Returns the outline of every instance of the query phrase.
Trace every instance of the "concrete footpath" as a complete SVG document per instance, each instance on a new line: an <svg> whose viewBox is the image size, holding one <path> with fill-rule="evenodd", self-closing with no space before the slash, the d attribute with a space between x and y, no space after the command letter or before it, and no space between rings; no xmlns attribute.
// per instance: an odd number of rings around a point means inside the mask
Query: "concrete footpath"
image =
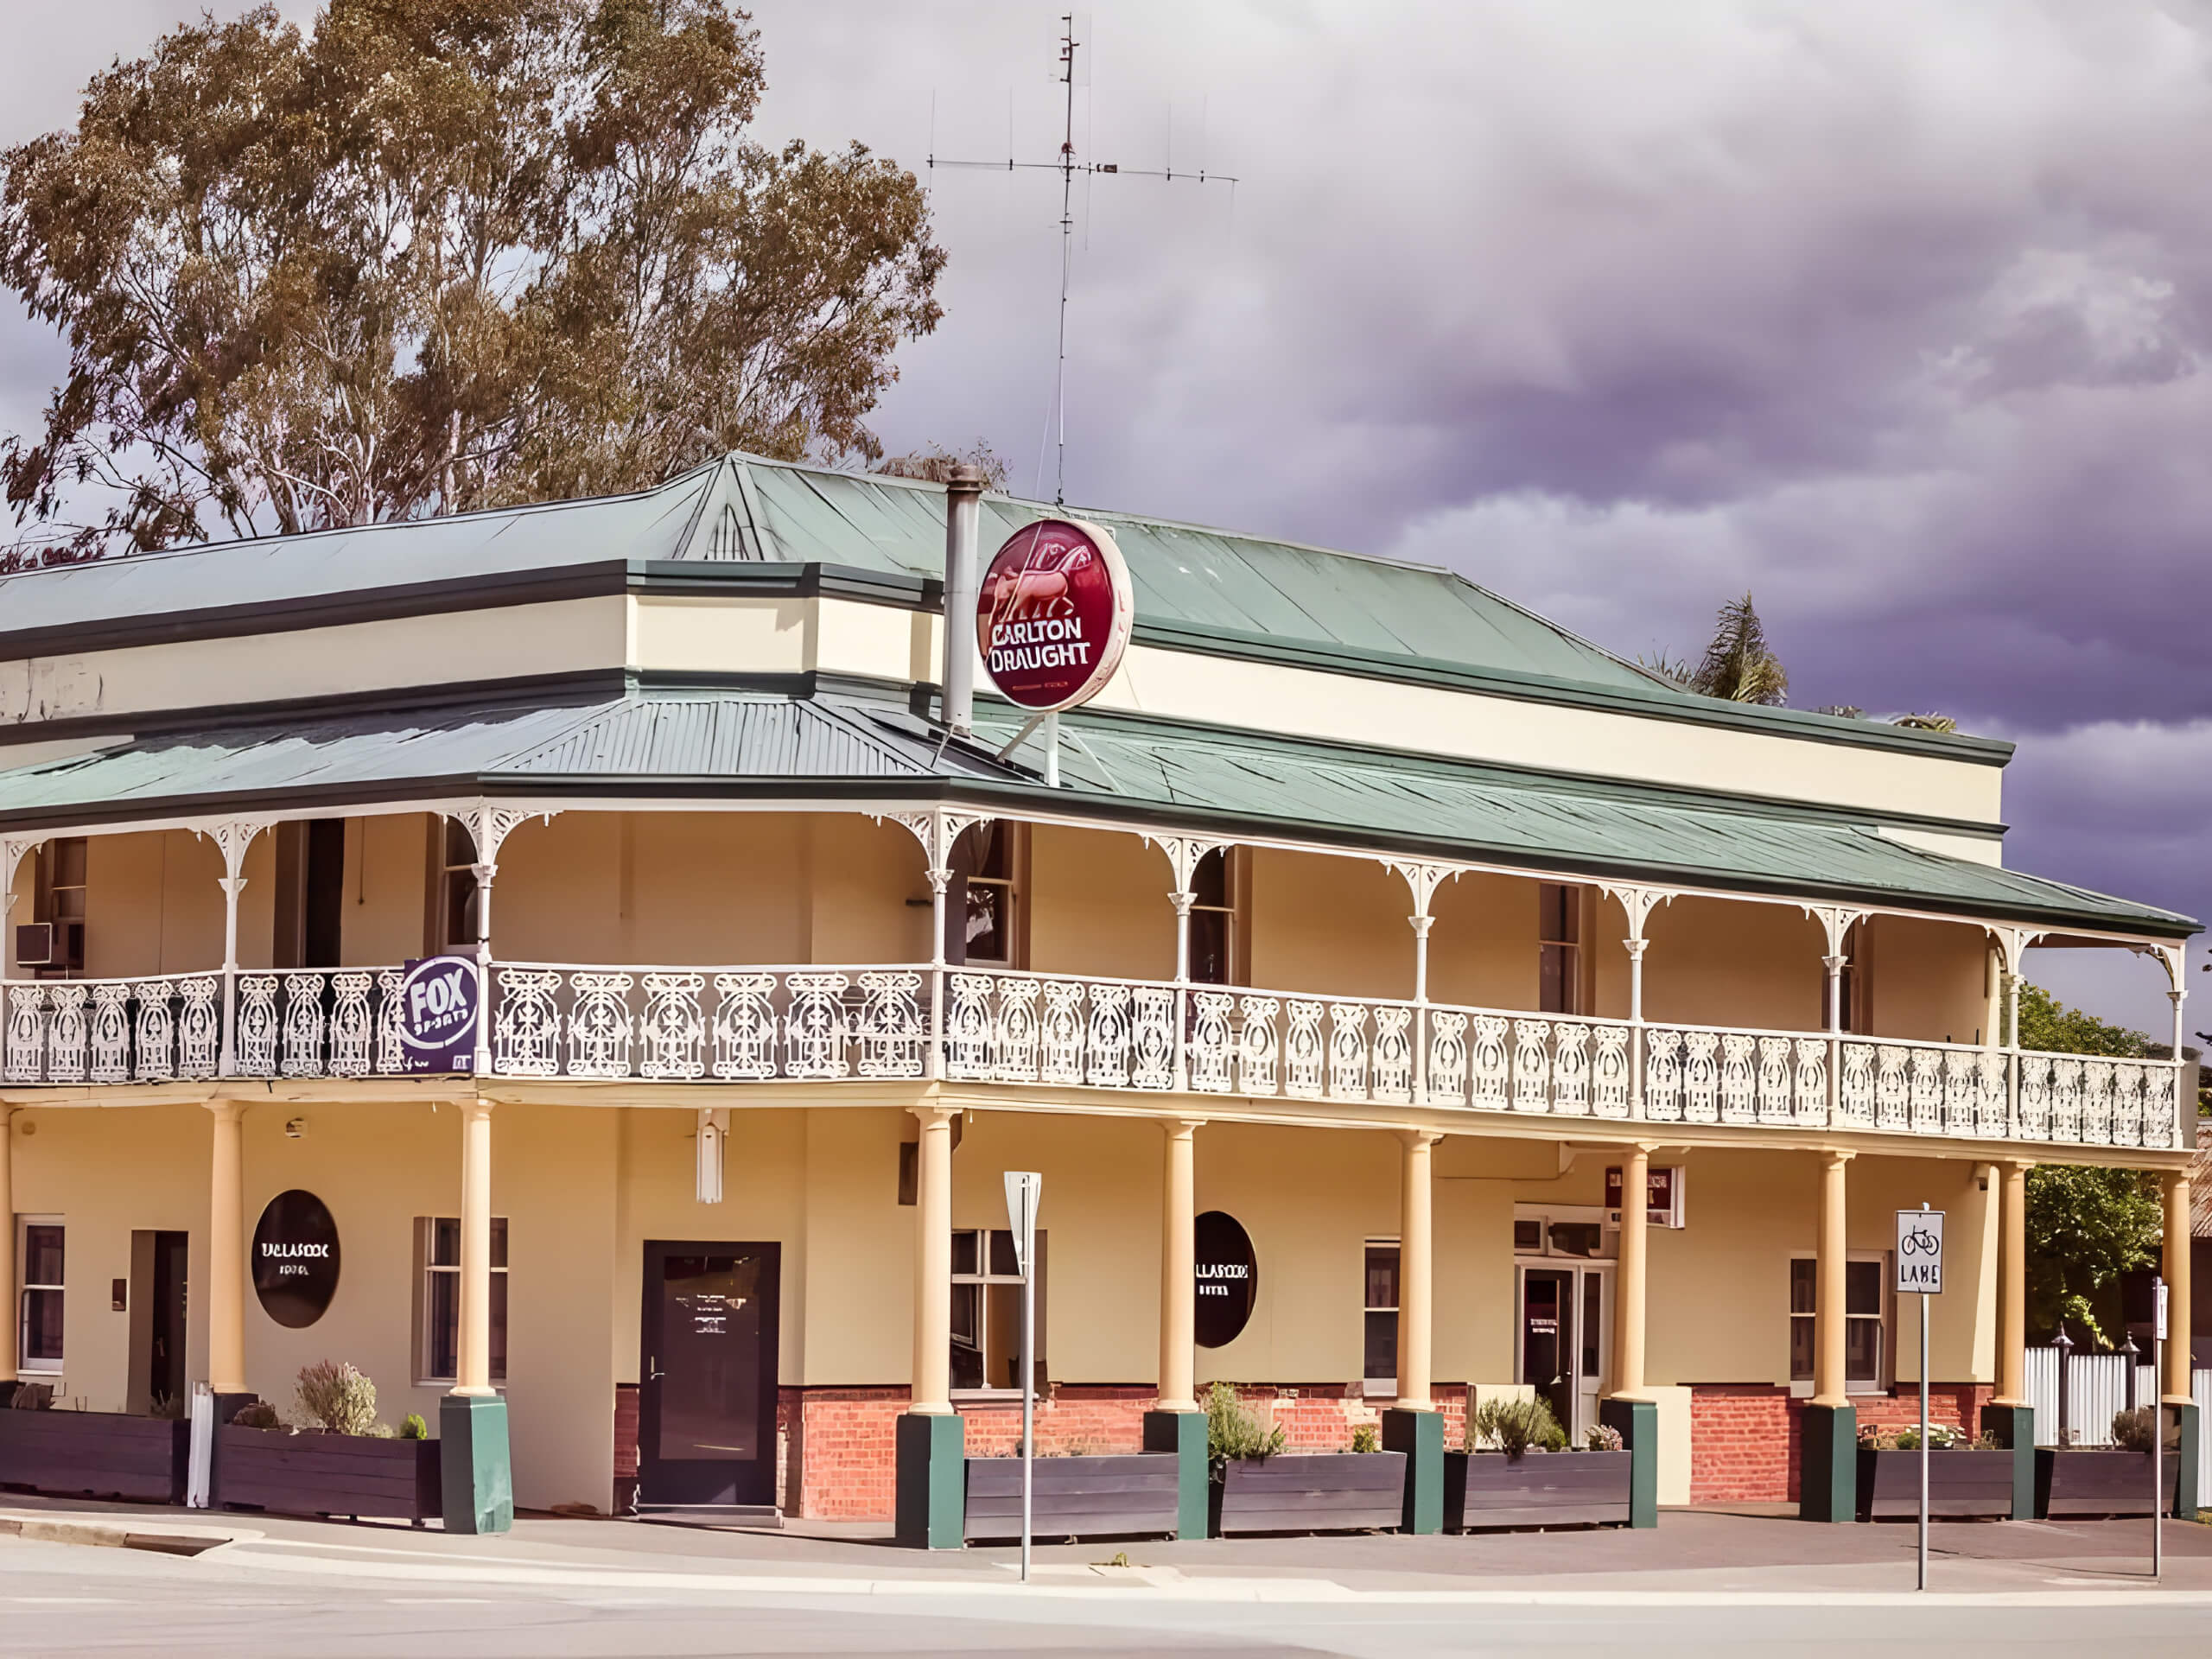
<svg viewBox="0 0 2212 1659"><path fill-rule="evenodd" d="M1000 1547L929 1554L895 1549L879 1529L796 1524L784 1530L730 1530L641 1522L524 1516L503 1536L449 1537L433 1529L9 1497L0 1501L0 1529L28 1541L154 1551L276 1581L320 1580L466 1586L600 1588L636 1596L1093 1597L1205 1602L1634 1605L1877 1604L1916 1601L1912 1525L1821 1526L1798 1522L1781 1506L1666 1511L1655 1531L1575 1531L1413 1538L1365 1535L1038 1546L1033 1584L1016 1583L1017 1550ZM2012 1605L2212 1605L2212 1526L2168 1522L2164 1580L2150 1580L2148 1521L1937 1524L1933 1534L1929 1591L1944 1600L1983 1599Z"/></svg>

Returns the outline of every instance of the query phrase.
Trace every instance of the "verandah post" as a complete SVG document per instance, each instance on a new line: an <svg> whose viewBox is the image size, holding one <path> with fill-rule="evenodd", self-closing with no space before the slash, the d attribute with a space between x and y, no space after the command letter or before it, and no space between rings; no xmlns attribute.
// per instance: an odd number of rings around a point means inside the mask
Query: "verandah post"
<svg viewBox="0 0 2212 1659"><path fill-rule="evenodd" d="M1433 1148L1442 1135L1426 1129L1406 1129L1398 1134L1402 1148L1399 1261L1397 1395L1395 1405L1381 1414L1384 1448L1407 1456L1402 1528L1407 1533L1433 1534L1444 1524L1442 1420L1432 1400L1433 1310Z"/></svg>
<svg viewBox="0 0 2212 1659"><path fill-rule="evenodd" d="M1207 1421L1195 1398L1195 1133L1204 1120L1184 1118L1165 1122L1158 1395L1155 1407L1141 1418L1142 1445L1147 1452L1171 1453L1177 1457L1178 1538L1205 1538L1209 1528Z"/></svg>
<svg viewBox="0 0 2212 1659"><path fill-rule="evenodd" d="M493 1384L490 1364L492 1207L492 1103L477 1096L460 1101L461 1139L460 1268L456 1377L454 1386L440 1402L442 1510L448 1534L502 1533L512 1527L513 1510L512 1478L506 1402Z"/></svg>
<svg viewBox="0 0 2212 1659"><path fill-rule="evenodd" d="M1847 1332L1847 1169L1853 1153L1832 1148L1821 1154L1815 1315L1815 1393L1804 1409L1802 1442L1800 1517L1825 1522L1847 1522L1856 1519L1856 1413L1848 1398Z"/></svg>
<svg viewBox="0 0 2212 1659"><path fill-rule="evenodd" d="M964 1534L964 1424L950 1402L951 1258L951 1122L957 1110L931 1100L911 1108L920 1125L916 1157L916 1224L910 1404L897 1421L895 1451L894 1536L898 1544L914 1548L958 1548Z"/></svg>

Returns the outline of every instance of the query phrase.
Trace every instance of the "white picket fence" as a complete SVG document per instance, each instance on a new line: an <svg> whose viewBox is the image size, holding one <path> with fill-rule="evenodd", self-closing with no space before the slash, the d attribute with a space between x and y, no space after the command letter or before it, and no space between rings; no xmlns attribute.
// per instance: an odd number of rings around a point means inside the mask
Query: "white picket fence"
<svg viewBox="0 0 2212 1659"><path fill-rule="evenodd" d="M2081 1447L2113 1445L2111 1425L2113 1414L2127 1407L2127 1357L2114 1353L2076 1353L2068 1361L2066 1427L2072 1431L2069 1443ZM2058 1395L2059 1350L2045 1344L2026 1350L2029 1402L2034 1407L2037 1445L2053 1446L2061 1443ZM2198 1408L2200 1423L2212 1424L2212 1369L2198 1368L2191 1372L2191 1395ZM2148 1363L2137 1363L2135 1399L2137 1405L2149 1404L2158 1398L2157 1374ZM2199 1494L2212 1493L2212 1434L2199 1433Z"/></svg>

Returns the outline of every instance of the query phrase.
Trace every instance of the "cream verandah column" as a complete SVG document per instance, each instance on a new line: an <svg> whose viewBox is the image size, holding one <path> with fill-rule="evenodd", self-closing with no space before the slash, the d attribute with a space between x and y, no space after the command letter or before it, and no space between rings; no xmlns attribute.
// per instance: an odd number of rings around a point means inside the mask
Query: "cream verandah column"
<svg viewBox="0 0 2212 1659"><path fill-rule="evenodd" d="M1624 1155L1622 1178L1618 1282L1616 1286L1613 1397L1628 1401L1643 1398L1646 1321L1649 1172L1651 1145L1637 1142Z"/></svg>
<svg viewBox="0 0 2212 1659"><path fill-rule="evenodd" d="M957 1109L931 1100L910 1108L920 1125L916 1159L916 1228L910 1405L896 1424L894 1538L899 1544L910 1548L959 1548L964 1541L964 1423L950 1402L951 1256L951 1123Z"/></svg>
<svg viewBox="0 0 2212 1659"><path fill-rule="evenodd" d="M1847 1390L1847 1172L1853 1153L1832 1149L1822 1154L1816 1261L1815 1393L1805 1409L1801 1436L1800 1510L1802 1518L1827 1522L1849 1522L1856 1519L1856 1424Z"/></svg>
<svg viewBox="0 0 2212 1659"><path fill-rule="evenodd" d="M219 1395L246 1393L244 1346L244 1303L250 1272L243 1211L242 1132L243 1103L233 1099L208 1102L213 1121L211 1148L207 1288L208 1347L208 1382L211 1392Z"/></svg>
<svg viewBox="0 0 2212 1659"><path fill-rule="evenodd" d="M1430 1130L1402 1131L1398 1347L1396 1407L1405 1412L1433 1411L1433 1147L1441 1135Z"/></svg>
<svg viewBox="0 0 2212 1659"><path fill-rule="evenodd" d="M2025 1183L2029 1163L2010 1160L1997 1166L1999 1185L1999 1229L1996 1386L1992 1405L2024 1408L2029 1403L2026 1381Z"/></svg>
<svg viewBox="0 0 2212 1659"><path fill-rule="evenodd" d="M491 1137L492 1103L480 1097L461 1101L461 1174L459 1295L456 1381L451 1394L480 1397L495 1393L490 1373L491 1245L492 1235Z"/></svg>
<svg viewBox="0 0 2212 1659"><path fill-rule="evenodd" d="M1164 1171L1158 1412L1188 1413L1199 1410L1195 1397L1195 1353L1194 1136L1204 1120L1185 1119L1166 1122Z"/></svg>
<svg viewBox="0 0 2212 1659"><path fill-rule="evenodd" d="M2161 1266L2169 1302L2168 1336L2164 1348L2161 1384L2164 1402L2172 1406L2191 1403L2191 1179L2186 1172L2172 1171L2164 1179L2164 1224Z"/></svg>

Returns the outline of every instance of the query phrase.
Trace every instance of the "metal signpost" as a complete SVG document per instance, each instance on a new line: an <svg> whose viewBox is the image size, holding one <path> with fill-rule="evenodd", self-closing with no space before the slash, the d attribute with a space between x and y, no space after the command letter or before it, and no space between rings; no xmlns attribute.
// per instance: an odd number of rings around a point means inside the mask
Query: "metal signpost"
<svg viewBox="0 0 2212 1659"><path fill-rule="evenodd" d="M2162 1350L2168 1335L2169 1287L2161 1275L2153 1279L2154 1318L2152 1348L2152 1395L2150 1408L2152 1427L2152 1565L2154 1580L2162 1577L2163 1513L2163 1459L2164 1420Z"/></svg>
<svg viewBox="0 0 2212 1659"><path fill-rule="evenodd" d="M1927 1586L1929 1515L1929 1303L1927 1298L1942 1294L1944 1214L1923 1205L1919 1210L1897 1211L1895 1294L1922 1296L1919 1325L1919 1443L1920 1464L1916 1588L1924 1591Z"/></svg>
<svg viewBox="0 0 2212 1659"><path fill-rule="evenodd" d="M1022 1288L1021 1393L1021 1488L1020 1580L1027 1584L1030 1577L1033 1484L1034 1284L1032 1265L1036 1217L1041 1193L1041 1173L1007 1171L1004 1179L1010 1229Z"/></svg>

